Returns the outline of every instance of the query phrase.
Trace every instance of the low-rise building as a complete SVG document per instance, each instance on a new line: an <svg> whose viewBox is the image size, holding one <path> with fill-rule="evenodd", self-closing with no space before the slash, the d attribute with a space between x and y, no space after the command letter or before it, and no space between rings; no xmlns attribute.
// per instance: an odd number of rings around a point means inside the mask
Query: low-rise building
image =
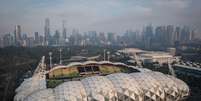
<svg viewBox="0 0 201 101"><path fill-rule="evenodd" d="M179 57L177 56L175 56L169 53L170 52L158 51L147 51L139 49L133 48L127 48L123 50L118 51L126 54L127 54L133 59L137 61L142 61L144 63L152 63L157 62L161 65L164 64L168 64L168 62L171 63L175 61L179 61Z"/></svg>
<svg viewBox="0 0 201 101"><path fill-rule="evenodd" d="M173 56L167 53L163 52L149 52L141 54L139 56L143 62L144 63L149 63L158 62L160 64L164 64L170 62L170 63L173 62L174 58Z"/></svg>

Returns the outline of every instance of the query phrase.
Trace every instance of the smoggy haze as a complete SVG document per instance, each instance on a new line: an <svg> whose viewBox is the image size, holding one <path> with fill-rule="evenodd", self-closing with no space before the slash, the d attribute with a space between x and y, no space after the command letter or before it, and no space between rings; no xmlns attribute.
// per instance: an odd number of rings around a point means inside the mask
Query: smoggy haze
<svg viewBox="0 0 201 101"><path fill-rule="evenodd" d="M152 23L154 25L166 25L170 24L177 25L186 25L190 26L195 29L201 30L201 0L0 0L0 33L3 34L13 32L14 26L18 24L22 26L23 33L32 33L36 31L43 33L44 25L44 19L48 17L50 20L51 29L52 33L55 29L61 29L62 24L62 20L66 20L67 24L66 27L70 30L73 28L79 29L80 31L84 31L93 30L106 32L107 31L115 32L119 33L123 32L127 29L139 29L141 30L144 25Z"/></svg>

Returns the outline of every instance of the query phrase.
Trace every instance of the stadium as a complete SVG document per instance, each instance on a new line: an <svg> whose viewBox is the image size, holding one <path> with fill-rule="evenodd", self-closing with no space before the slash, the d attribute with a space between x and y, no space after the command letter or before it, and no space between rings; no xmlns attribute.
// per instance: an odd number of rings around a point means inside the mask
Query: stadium
<svg viewBox="0 0 201 101"><path fill-rule="evenodd" d="M35 72L31 78L25 79L23 83L16 89L16 95L14 99L16 101L178 101L185 100L189 95L189 87L182 81L170 75L166 75L162 73L152 71L148 69L135 67L136 66L131 66L121 63L117 63L106 61L102 61L98 62L94 61L79 62L71 63L67 65L55 65L49 70L46 69L47 66L44 62L44 56L41 61L35 71Z"/></svg>

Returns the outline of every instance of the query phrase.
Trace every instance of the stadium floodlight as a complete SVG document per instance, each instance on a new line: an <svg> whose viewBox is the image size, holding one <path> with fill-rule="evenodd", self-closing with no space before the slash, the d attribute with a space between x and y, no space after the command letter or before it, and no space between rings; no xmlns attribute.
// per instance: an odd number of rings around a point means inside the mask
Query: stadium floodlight
<svg viewBox="0 0 201 101"><path fill-rule="evenodd" d="M50 68L52 68L52 52L49 52L50 64Z"/></svg>

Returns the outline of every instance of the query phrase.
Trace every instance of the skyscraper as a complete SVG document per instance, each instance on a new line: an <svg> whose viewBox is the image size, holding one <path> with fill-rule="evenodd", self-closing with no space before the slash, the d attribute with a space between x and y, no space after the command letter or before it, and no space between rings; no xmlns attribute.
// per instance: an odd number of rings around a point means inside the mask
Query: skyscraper
<svg viewBox="0 0 201 101"><path fill-rule="evenodd" d="M150 25L146 26L145 31L145 36L148 37L152 38L153 36L153 27L150 23Z"/></svg>
<svg viewBox="0 0 201 101"><path fill-rule="evenodd" d="M193 29L190 33L189 38L189 40L194 40L195 38L195 31Z"/></svg>
<svg viewBox="0 0 201 101"><path fill-rule="evenodd" d="M21 27L22 26L18 25L14 27L16 28L15 29L14 34L16 46L20 46L21 44L22 39L21 32Z"/></svg>
<svg viewBox="0 0 201 101"><path fill-rule="evenodd" d="M52 43L57 46L60 44L60 38L61 36L59 30L56 30L54 35L53 38L54 42Z"/></svg>
<svg viewBox="0 0 201 101"><path fill-rule="evenodd" d="M165 40L167 40L166 35L167 31L166 33L166 26L158 26L157 28L156 26L155 33L155 37L157 42L160 43L161 46L163 46L167 45L167 41Z"/></svg>
<svg viewBox="0 0 201 101"><path fill-rule="evenodd" d="M39 34L40 33L36 32L34 34L34 41L37 46L39 43Z"/></svg>
<svg viewBox="0 0 201 101"><path fill-rule="evenodd" d="M106 38L105 33L101 32L99 34L99 39L101 44L106 44Z"/></svg>
<svg viewBox="0 0 201 101"><path fill-rule="evenodd" d="M59 39L59 44L63 46L65 45L65 42L67 38L67 36L65 24L66 23L64 19L62 22L62 32Z"/></svg>
<svg viewBox="0 0 201 101"><path fill-rule="evenodd" d="M4 42L2 41L4 41L2 37L0 37L0 48L3 48L4 46Z"/></svg>
<svg viewBox="0 0 201 101"><path fill-rule="evenodd" d="M44 32L45 30L44 35L44 45L48 45L50 40L50 21L47 17L45 20L45 25Z"/></svg>
<svg viewBox="0 0 201 101"><path fill-rule="evenodd" d="M13 36L11 34L7 34L3 36L3 46L5 47L14 45L13 44Z"/></svg>
<svg viewBox="0 0 201 101"><path fill-rule="evenodd" d="M150 49L151 47L153 36L154 35L153 32L153 28L151 24L150 25L145 27L145 29L143 29L144 39L144 45L146 49Z"/></svg>
<svg viewBox="0 0 201 101"><path fill-rule="evenodd" d="M181 29L180 27L176 27L175 31L175 35L174 40L175 42L179 42L180 41Z"/></svg>
<svg viewBox="0 0 201 101"><path fill-rule="evenodd" d="M65 26L66 22L64 19L62 22L62 35L63 39L66 39L67 37L67 31Z"/></svg>
<svg viewBox="0 0 201 101"><path fill-rule="evenodd" d="M181 31L181 37L180 38L182 43L185 43L190 40L190 28L188 26L184 26Z"/></svg>
<svg viewBox="0 0 201 101"><path fill-rule="evenodd" d="M168 44L169 45L174 45L174 26L172 25L168 25L167 28L167 38L166 36Z"/></svg>
<svg viewBox="0 0 201 101"><path fill-rule="evenodd" d="M107 39L109 43L107 44L109 45L114 44L116 40L115 41L116 37L115 39L115 33L110 32L108 33L107 34Z"/></svg>

